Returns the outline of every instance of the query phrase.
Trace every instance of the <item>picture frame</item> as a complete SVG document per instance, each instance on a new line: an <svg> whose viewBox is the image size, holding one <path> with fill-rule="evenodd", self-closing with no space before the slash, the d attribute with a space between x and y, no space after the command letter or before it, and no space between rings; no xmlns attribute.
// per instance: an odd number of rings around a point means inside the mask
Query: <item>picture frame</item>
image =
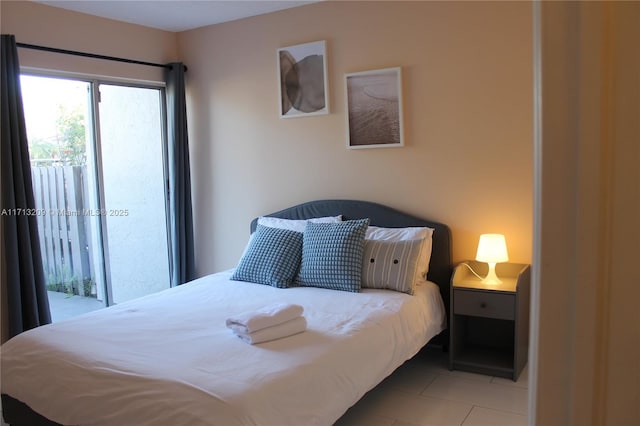
<svg viewBox="0 0 640 426"><path fill-rule="evenodd" d="M280 101L279 112L280 118L288 118L305 117L329 114L328 80L326 46L326 41L316 41L277 49L277 62L279 81Z"/></svg>
<svg viewBox="0 0 640 426"><path fill-rule="evenodd" d="M401 67L394 67L367 71L350 73L345 75L345 93L347 116L347 148L352 149L404 147Z"/></svg>

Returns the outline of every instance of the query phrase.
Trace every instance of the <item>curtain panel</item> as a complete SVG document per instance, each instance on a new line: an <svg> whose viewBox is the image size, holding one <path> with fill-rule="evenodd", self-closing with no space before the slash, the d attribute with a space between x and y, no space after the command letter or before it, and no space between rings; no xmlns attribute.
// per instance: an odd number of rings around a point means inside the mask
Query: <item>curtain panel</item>
<svg viewBox="0 0 640 426"><path fill-rule="evenodd" d="M9 338L29 329L51 322L51 318L48 301L38 235L36 217L26 213L31 209L35 209L35 204L20 81L20 70L15 39L14 35L1 35L1 116L1 168L1 204L0 208L2 224L4 265L6 269L2 278L3 294L6 298L6 303Z"/></svg>
<svg viewBox="0 0 640 426"><path fill-rule="evenodd" d="M169 205L171 245L171 263L172 269L171 286L177 286L195 278L193 228L190 171L189 151L188 142L185 85L185 67L183 63L171 63L165 72L167 107L168 135Z"/></svg>

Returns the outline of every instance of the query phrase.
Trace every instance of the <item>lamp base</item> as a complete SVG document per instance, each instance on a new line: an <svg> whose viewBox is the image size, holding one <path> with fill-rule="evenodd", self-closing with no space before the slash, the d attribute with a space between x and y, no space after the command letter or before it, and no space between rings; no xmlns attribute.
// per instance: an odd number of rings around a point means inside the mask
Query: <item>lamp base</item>
<svg viewBox="0 0 640 426"><path fill-rule="evenodd" d="M503 283L502 282L497 276L495 271L495 267L496 263L488 263L489 267L489 271L487 275L482 281L483 284L495 285Z"/></svg>

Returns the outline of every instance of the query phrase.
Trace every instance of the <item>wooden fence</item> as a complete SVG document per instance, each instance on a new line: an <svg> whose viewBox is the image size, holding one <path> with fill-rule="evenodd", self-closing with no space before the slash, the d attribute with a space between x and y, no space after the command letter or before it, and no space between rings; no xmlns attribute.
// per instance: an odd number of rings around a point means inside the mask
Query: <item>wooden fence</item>
<svg viewBox="0 0 640 426"><path fill-rule="evenodd" d="M89 297L93 291L90 254L91 210L87 199L86 166L52 166L50 167L32 167L32 172L39 236L47 285L58 287L58 291L65 291Z"/></svg>

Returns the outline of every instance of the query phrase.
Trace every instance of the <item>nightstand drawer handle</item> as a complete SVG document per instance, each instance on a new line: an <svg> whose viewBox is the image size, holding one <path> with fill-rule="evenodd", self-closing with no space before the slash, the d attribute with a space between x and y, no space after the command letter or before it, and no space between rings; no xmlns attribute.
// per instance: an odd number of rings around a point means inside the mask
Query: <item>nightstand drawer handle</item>
<svg viewBox="0 0 640 426"><path fill-rule="evenodd" d="M484 302L483 301L480 305L481 308L486 308L487 306L488 305Z"/></svg>

